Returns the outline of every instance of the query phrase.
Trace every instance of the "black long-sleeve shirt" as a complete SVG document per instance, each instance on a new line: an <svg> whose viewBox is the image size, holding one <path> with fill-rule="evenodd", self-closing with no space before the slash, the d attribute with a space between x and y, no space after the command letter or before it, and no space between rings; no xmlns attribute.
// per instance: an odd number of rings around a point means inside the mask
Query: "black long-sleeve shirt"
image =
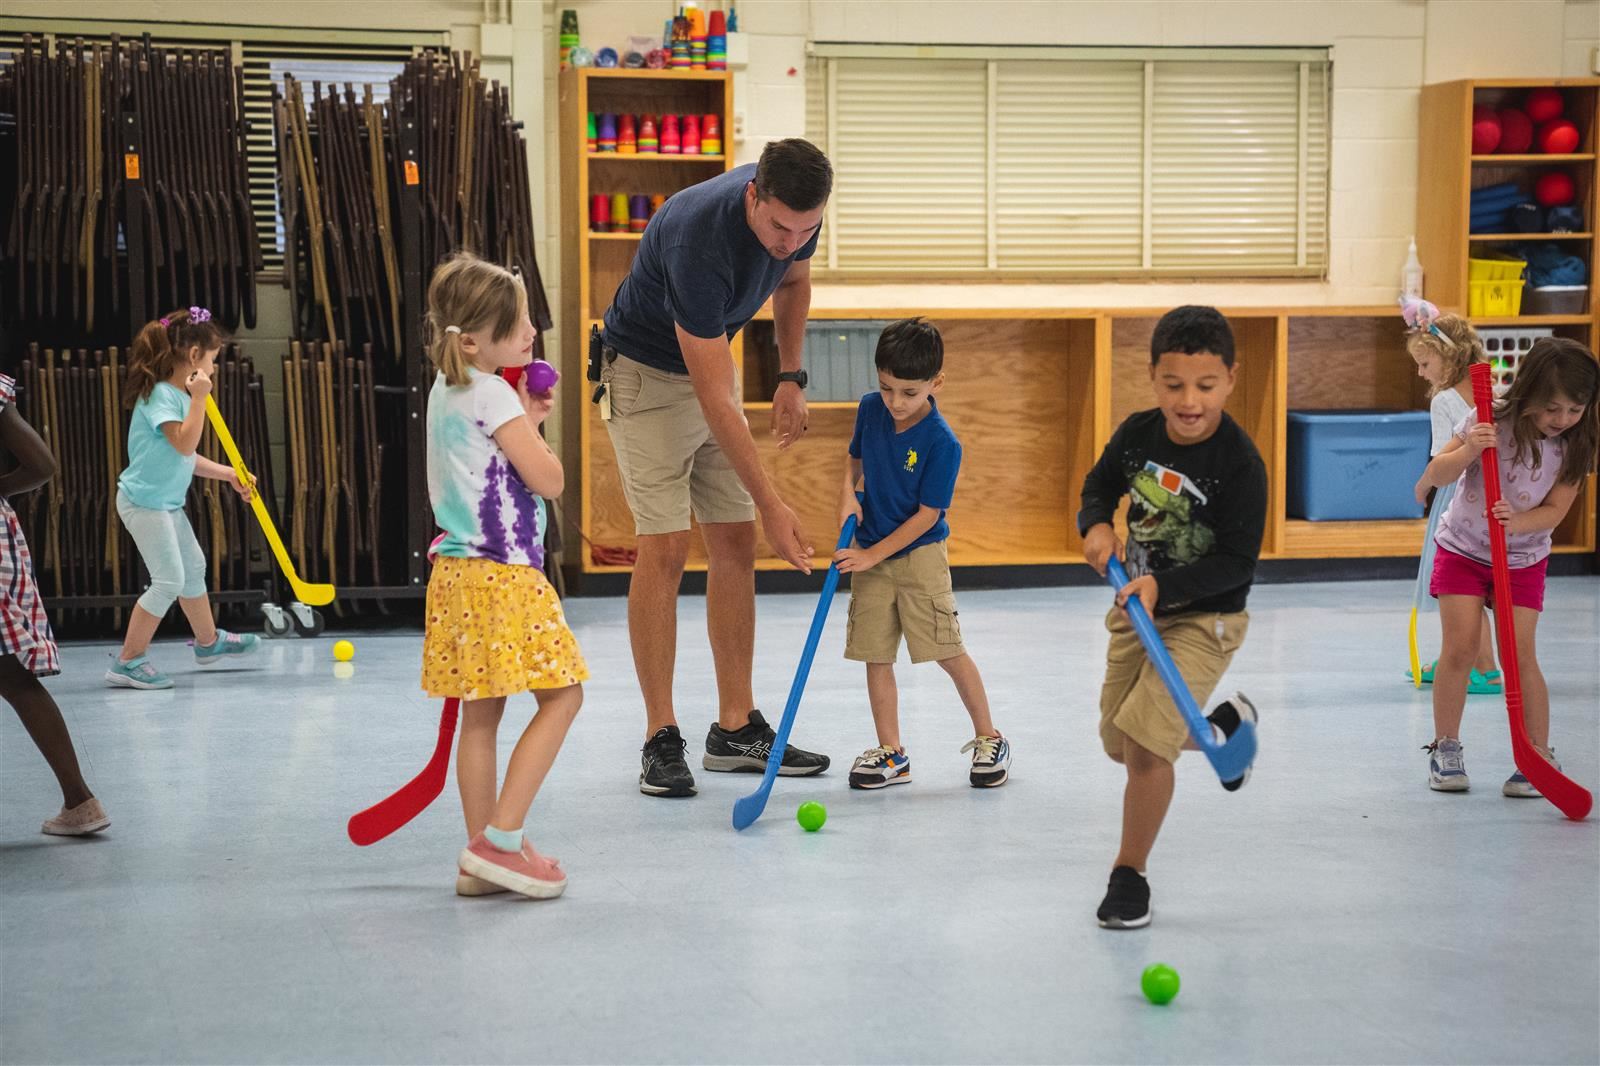
<svg viewBox="0 0 1600 1066"><path fill-rule="evenodd" d="M1264 463L1249 436L1226 413L1214 435L1192 446L1174 443L1167 435L1163 413L1155 409L1132 414L1114 433L1104 452L1085 479L1078 521L1080 534L1099 523L1111 523L1123 495L1130 497L1127 567L1130 578L1150 572L1158 581L1157 615L1185 612L1236 612L1244 609L1261 546L1266 516L1267 487Z"/></svg>

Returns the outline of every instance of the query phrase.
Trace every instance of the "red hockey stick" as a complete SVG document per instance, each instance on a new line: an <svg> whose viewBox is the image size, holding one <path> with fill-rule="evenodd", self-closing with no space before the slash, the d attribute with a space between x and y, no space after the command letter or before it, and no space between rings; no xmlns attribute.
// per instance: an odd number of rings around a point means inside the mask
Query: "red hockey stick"
<svg viewBox="0 0 1600 1066"><path fill-rule="evenodd" d="M449 758L455 734L460 701L454 697L444 701L435 751L426 767L413 779L393 794L350 818L346 829L352 842L360 846L370 845L386 837L406 824L425 809L442 792L448 773Z"/></svg>
<svg viewBox="0 0 1600 1066"><path fill-rule="evenodd" d="M1594 798L1587 790L1564 775L1532 746L1527 734L1523 711L1505 532L1492 513L1501 496L1497 449L1490 447L1481 454L1493 567L1494 608L1514 759L1517 768L1537 790L1571 820L1583 820L1590 811ZM1493 423L1490 369L1487 363L1473 363L1470 368L1478 422Z"/></svg>

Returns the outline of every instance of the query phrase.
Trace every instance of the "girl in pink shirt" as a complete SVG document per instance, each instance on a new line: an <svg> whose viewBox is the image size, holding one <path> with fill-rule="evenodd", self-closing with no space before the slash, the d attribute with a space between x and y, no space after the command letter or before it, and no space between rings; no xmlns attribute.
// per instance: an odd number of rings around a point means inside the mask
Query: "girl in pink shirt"
<svg viewBox="0 0 1600 1066"><path fill-rule="evenodd" d="M1470 413L1424 472L1424 482L1437 489L1455 483L1455 494L1438 527L1431 593L1438 598L1444 643L1434 677L1433 706L1436 736L1430 746L1430 787L1439 791L1466 791L1469 787L1458 736L1484 605L1493 606L1493 582L1481 453L1489 447L1497 448L1502 476L1502 499L1493 512L1506 533L1513 613L1523 692L1524 714L1529 740L1550 761L1548 690L1535 656L1535 631L1542 604L1552 531L1563 521L1586 476L1594 470L1600 437L1600 366L1587 348L1573 339L1552 337L1539 340L1525 357L1511 388L1495 406L1494 423L1478 423ZM1502 786L1506 797L1535 797L1540 795L1519 771Z"/></svg>

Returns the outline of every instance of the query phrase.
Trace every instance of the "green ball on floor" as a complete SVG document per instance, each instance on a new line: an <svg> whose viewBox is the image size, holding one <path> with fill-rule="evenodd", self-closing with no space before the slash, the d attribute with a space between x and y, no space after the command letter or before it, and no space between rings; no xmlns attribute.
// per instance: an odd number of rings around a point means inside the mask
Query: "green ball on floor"
<svg viewBox="0 0 1600 1066"><path fill-rule="evenodd" d="M823 805L814 801L807 801L798 808L796 817L799 824L808 832L814 832L820 829L826 821L827 813Z"/></svg>
<svg viewBox="0 0 1600 1066"><path fill-rule="evenodd" d="M1178 994L1180 985L1179 975L1174 969L1163 963L1155 963L1145 969L1141 977L1141 987L1144 994L1151 1003L1159 1005L1166 1005Z"/></svg>

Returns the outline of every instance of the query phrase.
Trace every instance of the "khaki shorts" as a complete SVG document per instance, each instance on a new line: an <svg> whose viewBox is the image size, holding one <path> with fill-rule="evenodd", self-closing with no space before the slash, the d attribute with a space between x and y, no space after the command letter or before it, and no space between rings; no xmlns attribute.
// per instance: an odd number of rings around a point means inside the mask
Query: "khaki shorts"
<svg viewBox="0 0 1600 1066"><path fill-rule="evenodd" d="M1105 621L1111 635L1100 705L1100 735L1107 754L1121 757L1126 738L1169 762L1175 762L1189 735L1187 726L1122 608L1113 607ZM1244 638L1248 625L1248 612L1229 613L1187 613L1155 619L1156 627L1197 705L1203 708Z"/></svg>
<svg viewBox="0 0 1600 1066"><path fill-rule="evenodd" d="M904 556L884 561L868 571L851 574L852 588L845 655L846 659L870 663L893 663L897 659L900 642L904 638L913 663L945 660L964 654L955 599L952 589L946 541L921 546Z"/></svg>
<svg viewBox="0 0 1600 1066"><path fill-rule="evenodd" d="M711 432L689 376L657 370L619 354L601 373L609 395L611 416L605 423L615 451L625 495L639 535L664 534L690 530L691 515L702 524L752 522L755 518L754 502Z"/></svg>

